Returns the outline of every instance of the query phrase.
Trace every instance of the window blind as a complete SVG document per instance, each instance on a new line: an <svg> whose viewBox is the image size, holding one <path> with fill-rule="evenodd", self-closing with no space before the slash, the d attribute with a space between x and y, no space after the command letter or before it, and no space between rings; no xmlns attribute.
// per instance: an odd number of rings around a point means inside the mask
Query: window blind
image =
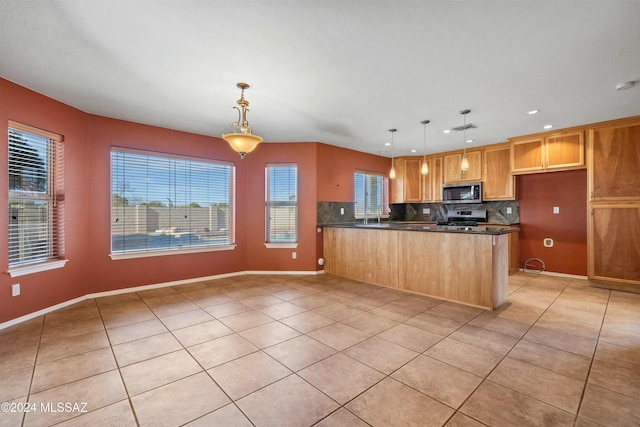
<svg viewBox="0 0 640 427"><path fill-rule="evenodd" d="M64 200L62 188L63 180L63 153L62 136L14 122L10 122L8 132L8 179L9 183L8 224L8 263L10 268L43 262L60 257L63 253L63 208Z"/></svg>
<svg viewBox="0 0 640 427"><path fill-rule="evenodd" d="M186 158L176 156L122 149L113 149L111 155L111 219L111 254L184 249L198 247L212 247L234 244L234 234L235 167L229 163Z"/></svg>
<svg viewBox="0 0 640 427"><path fill-rule="evenodd" d="M362 172L354 172L354 199L355 205L354 212L356 217L360 217L376 215L384 215L388 214L388 182L387 177L381 175Z"/></svg>
<svg viewBox="0 0 640 427"><path fill-rule="evenodd" d="M288 243L297 242L297 200L298 196L297 191L298 186L297 177L297 165L286 164L288 165L267 165L266 170L266 243Z"/></svg>

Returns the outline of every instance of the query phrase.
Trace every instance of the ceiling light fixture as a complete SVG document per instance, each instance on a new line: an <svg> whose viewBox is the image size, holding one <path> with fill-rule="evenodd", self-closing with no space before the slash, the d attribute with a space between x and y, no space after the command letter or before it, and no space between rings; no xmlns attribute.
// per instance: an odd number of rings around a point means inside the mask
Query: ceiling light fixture
<svg viewBox="0 0 640 427"><path fill-rule="evenodd" d="M553 128L553 125L549 124L548 125L544 125L543 128L545 129L549 129Z"/></svg>
<svg viewBox="0 0 640 427"><path fill-rule="evenodd" d="M391 179L395 179L396 177L396 172L394 166L394 164L393 151L392 152L392 161L391 168L389 172L389 178ZM389 129L389 132L391 132L391 149L392 151L393 149L393 134L398 130L394 128L393 129Z"/></svg>
<svg viewBox="0 0 640 427"><path fill-rule="evenodd" d="M423 120L419 123L422 123L424 129L423 133L424 151L424 157L422 163L421 170L421 174L423 175L427 175L428 173L428 167L426 159L426 125L431 122L428 120Z"/></svg>
<svg viewBox="0 0 640 427"><path fill-rule="evenodd" d="M451 130L449 129L445 130L444 129L443 133L447 134L451 132Z"/></svg>
<svg viewBox="0 0 640 427"><path fill-rule="evenodd" d="M531 110L526 113L529 115L533 115L538 113L540 111L536 109L533 110Z"/></svg>
<svg viewBox="0 0 640 427"><path fill-rule="evenodd" d="M462 172L466 172L469 168L469 163L468 159L466 155L466 146L464 146L463 154L460 167ZM462 114L464 119L463 130L463 141L466 141L466 115L471 111L467 109L468 110L464 110L460 111L460 114Z"/></svg>
<svg viewBox="0 0 640 427"><path fill-rule="evenodd" d="M238 106L232 107L238 111L238 120L231 124L232 133L228 134L222 134L222 138L229 143L230 147L235 151L239 153L241 158L244 158L246 154L254 150L259 143L263 141L261 137L252 134L252 131L246 118L246 114L249 110L249 102L244 99L244 90L250 88L249 84L240 82L236 86L241 89L241 97L237 102Z"/></svg>

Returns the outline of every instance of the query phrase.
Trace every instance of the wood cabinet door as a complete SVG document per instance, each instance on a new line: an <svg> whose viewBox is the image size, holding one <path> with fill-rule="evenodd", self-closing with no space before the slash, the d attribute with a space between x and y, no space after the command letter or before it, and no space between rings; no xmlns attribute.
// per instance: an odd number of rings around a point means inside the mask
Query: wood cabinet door
<svg viewBox="0 0 640 427"><path fill-rule="evenodd" d="M406 159L404 162L404 202L418 202L422 201L422 177L421 173L422 159Z"/></svg>
<svg viewBox="0 0 640 427"><path fill-rule="evenodd" d="M591 200L640 200L640 122L631 125L594 129L589 132L589 191Z"/></svg>
<svg viewBox="0 0 640 427"><path fill-rule="evenodd" d="M396 172L396 179L389 179L390 193L390 203L404 203L404 159L393 159L393 166Z"/></svg>
<svg viewBox="0 0 640 427"><path fill-rule="evenodd" d="M469 169L462 174L462 181L480 181L482 178L482 150L478 150L472 151L467 150L466 154L469 162Z"/></svg>
<svg viewBox="0 0 640 427"><path fill-rule="evenodd" d="M544 152L544 138L536 138L534 139L512 141L512 149L511 154L512 158L511 163L511 169L513 173L524 173L543 170L544 166L544 160L543 156Z"/></svg>
<svg viewBox="0 0 640 427"><path fill-rule="evenodd" d="M432 168L432 163L433 163L431 158L422 159L426 162L428 169L428 173L425 175L421 175L422 185L422 201L432 201L434 196L433 181L432 177L434 172Z"/></svg>
<svg viewBox="0 0 640 427"><path fill-rule="evenodd" d="M514 187L514 183L515 179L511 172L511 145L508 143L490 147L484 149L483 156L483 200L511 200L515 198Z"/></svg>
<svg viewBox="0 0 640 427"><path fill-rule="evenodd" d="M626 284L640 285L640 225L640 202L614 203L592 204L589 222L589 279Z"/></svg>
<svg viewBox="0 0 640 427"><path fill-rule="evenodd" d="M463 180L461 168L462 153L458 154L453 154L444 156L443 171L443 175L444 183L455 183Z"/></svg>
<svg viewBox="0 0 640 427"><path fill-rule="evenodd" d="M584 131L573 132L545 138L546 147L545 148L545 169L562 169L580 167L585 166Z"/></svg>
<svg viewBox="0 0 640 427"><path fill-rule="evenodd" d="M432 189L432 201L437 202L442 202L443 171L443 157L434 157L430 159L431 163L428 177L429 176L431 181Z"/></svg>

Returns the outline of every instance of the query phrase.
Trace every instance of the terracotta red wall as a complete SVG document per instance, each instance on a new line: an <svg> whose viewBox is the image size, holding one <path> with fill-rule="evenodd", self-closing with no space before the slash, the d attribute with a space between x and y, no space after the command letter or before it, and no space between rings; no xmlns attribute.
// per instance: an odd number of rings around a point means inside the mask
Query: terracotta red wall
<svg viewBox="0 0 640 427"><path fill-rule="evenodd" d="M546 264L546 271L586 276L587 272L587 171L581 170L544 173L518 176L517 181L518 199L520 203L520 254L521 266L528 258L540 258ZM552 238L555 244L551 249L543 246L543 238ZM559 214L553 214L554 205L560 208Z"/></svg>
<svg viewBox="0 0 640 427"><path fill-rule="evenodd" d="M317 201L354 202L354 170L361 170L383 174L387 174L391 165L391 159L324 144L317 144L318 150L317 191Z"/></svg>
<svg viewBox="0 0 640 427"><path fill-rule="evenodd" d="M76 236L85 236L90 227L90 221L85 212L88 190L86 176L88 172L86 162L87 114L0 78L0 123L3 129L0 134L0 177L0 323L86 294L86 275L89 270L86 255L88 243L85 239L72 238ZM8 268L7 246L8 210L7 200L8 178L8 137L7 128L9 119L63 135L65 151L65 182L64 186L65 200L65 234L71 237L66 240L65 254L69 261L63 269L58 269L12 278L6 272ZM11 298L11 284L21 284L21 296Z"/></svg>

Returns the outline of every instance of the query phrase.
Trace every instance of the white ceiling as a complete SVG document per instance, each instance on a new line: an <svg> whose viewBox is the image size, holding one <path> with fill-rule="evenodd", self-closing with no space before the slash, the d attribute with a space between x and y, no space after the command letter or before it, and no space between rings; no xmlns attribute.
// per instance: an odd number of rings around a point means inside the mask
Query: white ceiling
<svg viewBox="0 0 640 427"><path fill-rule="evenodd" d="M427 119L427 154L505 141L509 137L539 132L546 123L561 128L640 114L640 0L560 1L521 1L297 0L293 1L197 0L172 1L0 0L0 76L90 113L213 136L228 132L237 115L232 109L240 94L235 83L243 81L252 85L245 95L251 104L248 119L254 131L268 142L316 141L386 156L424 153L422 120ZM465 145L461 132L442 134L444 129L462 125L461 109L472 109L466 120L478 126L466 134L475 141ZM617 82L637 81L631 90L615 91ZM383 144L391 139L388 128L397 128L392 152ZM540 109L540 113L528 117L527 110Z"/></svg>

